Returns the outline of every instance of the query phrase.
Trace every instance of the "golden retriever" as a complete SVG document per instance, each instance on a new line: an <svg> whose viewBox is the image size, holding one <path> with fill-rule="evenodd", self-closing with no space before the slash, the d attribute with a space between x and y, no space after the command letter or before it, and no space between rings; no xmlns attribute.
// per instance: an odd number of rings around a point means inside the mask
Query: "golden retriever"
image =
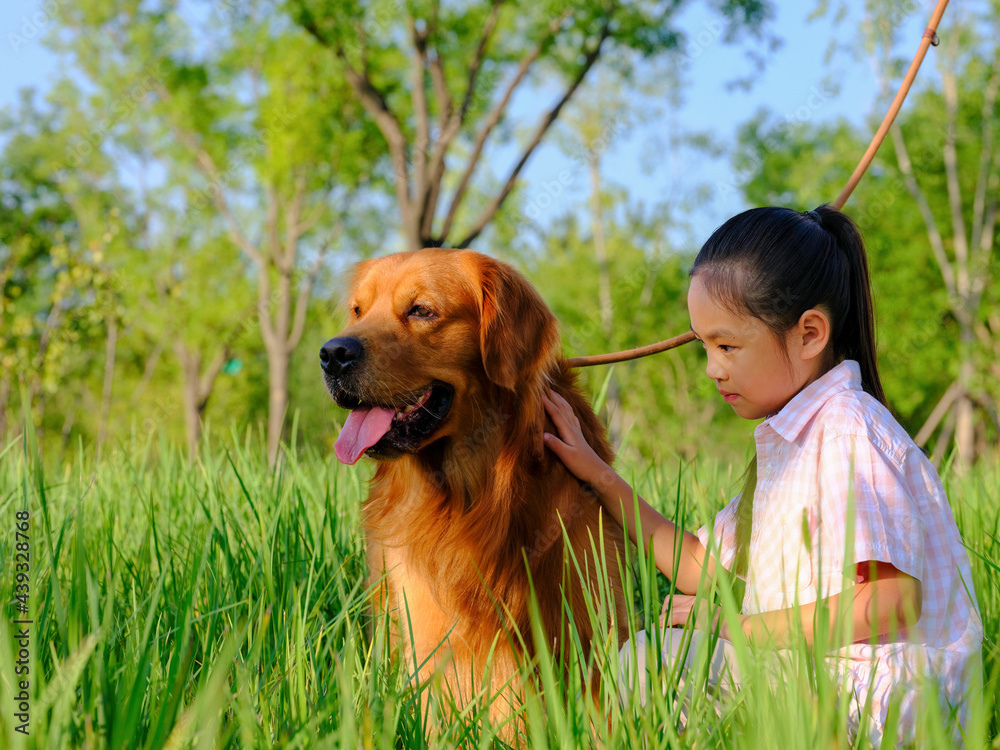
<svg viewBox="0 0 1000 750"><path fill-rule="evenodd" d="M338 406L351 410L334 449L340 461L353 465L363 454L378 462L362 512L372 578L382 582L376 605L395 614L407 665L422 665L414 676L422 680L438 670L461 702L485 684L510 699L517 694L517 659L536 653L529 613L530 585L534 585L542 629L553 654L565 661L567 625L564 596L585 652L594 633L585 605L585 586L596 592L596 570L606 568L617 619L624 625L624 601L617 557L626 542L621 528L602 511L598 501L543 445L543 429L555 432L540 399L551 387L573 405L588 441L605 462L614 460L604 429L563 360L556 319L531 285L511 266L469 250L427 249L363 261L355 267L347 298L349 321L345 329L321 348L321 364L327 389ZM563 527L584 579L577 573L565 549ZM594 561L592 542L605 558ZM494 716L510 712L493 706Z"/></svg>

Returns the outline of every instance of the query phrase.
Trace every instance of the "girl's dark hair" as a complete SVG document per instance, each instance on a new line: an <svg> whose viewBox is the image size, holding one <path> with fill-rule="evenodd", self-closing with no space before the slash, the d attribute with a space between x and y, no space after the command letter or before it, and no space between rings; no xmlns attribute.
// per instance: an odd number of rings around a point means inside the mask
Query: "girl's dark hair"
<svg viewBox="0 0 1000 750"><path fill-rule="evenodd" d="M754 208L732 217L717 229L701 248L688 275L699 277L714 300L736 315L754 317L762 322L784 346L785 334L797 324L803 312L821 307L830 320L831 333L828 351L830 366L851 358L859 363L863 389L885 406L886 402L877 367L875 323L867 256L859 230L848 216L825 204L813 211L801 212L779 207ZM755 454L743 477L743 489L737 510L736 551L733 573L740 578L746 578L753 497L757 479Z"/></svg>

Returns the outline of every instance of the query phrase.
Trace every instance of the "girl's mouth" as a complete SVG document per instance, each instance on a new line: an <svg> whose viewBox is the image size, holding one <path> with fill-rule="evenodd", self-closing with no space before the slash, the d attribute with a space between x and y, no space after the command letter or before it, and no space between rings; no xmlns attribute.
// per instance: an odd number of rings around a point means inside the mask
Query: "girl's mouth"
<svg viewBox="0 0 1000 750"><path fill-rule="evenodd" d="M728 393L722 392L725 401L730 404L735 402L735 400L739 398L739 394L733 393Z"/></svg>

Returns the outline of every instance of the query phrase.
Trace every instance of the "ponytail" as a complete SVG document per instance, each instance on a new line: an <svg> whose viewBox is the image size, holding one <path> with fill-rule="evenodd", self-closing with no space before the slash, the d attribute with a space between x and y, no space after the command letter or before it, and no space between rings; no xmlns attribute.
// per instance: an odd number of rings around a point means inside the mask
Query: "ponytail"
<svg viewBox="0 0 1000 750"><path fill-rule="evenodd" d="M884 405L888 406L878 371L875 314L867 255L860 232L854 222L844 213L825 204L814 210L820 216L822 227L831 234L837 246L846 256L849 270L849 302L848 311L833 342L834 350L839 359L852 359L858 362L864 390Z"/></svg>

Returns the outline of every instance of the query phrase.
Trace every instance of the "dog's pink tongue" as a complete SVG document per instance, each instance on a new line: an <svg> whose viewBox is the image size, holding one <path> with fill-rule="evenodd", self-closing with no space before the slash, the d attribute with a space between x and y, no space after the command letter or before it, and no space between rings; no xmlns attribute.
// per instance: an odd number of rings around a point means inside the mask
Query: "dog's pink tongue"
<svg viewBox="0 0 1000 750"><path fill-rule="evenodd" d="M389 430L394 414L393 410L380 407L357 408L349 414L335 445L335 454L341 462L352 465L356 463L365 450L377 443Z"/></svg>

